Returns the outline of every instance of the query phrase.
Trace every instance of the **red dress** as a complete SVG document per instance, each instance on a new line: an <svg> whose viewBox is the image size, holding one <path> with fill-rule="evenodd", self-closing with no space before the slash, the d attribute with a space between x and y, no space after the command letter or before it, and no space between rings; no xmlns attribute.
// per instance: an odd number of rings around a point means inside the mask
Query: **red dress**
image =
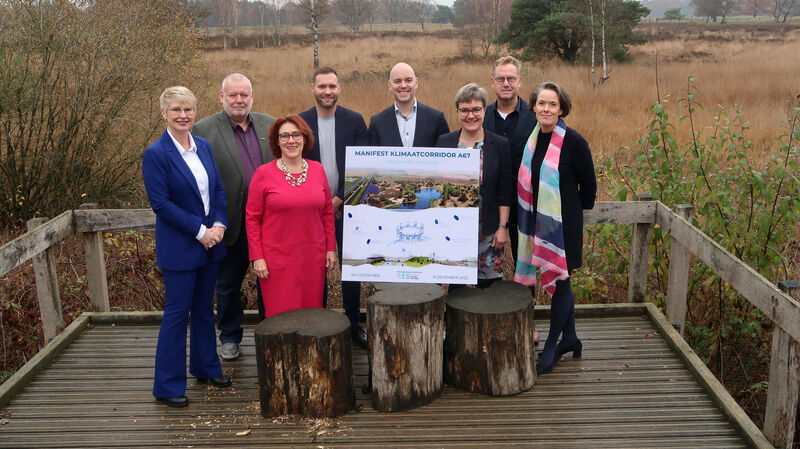
<svg viewBox="0 0 800 449"><path fill-rule="evenodd" d="M301 308L322 307L324 283L326 279L326 251L336 251L335 231L330 189L323 167L319 162L307 160L308 166L307 180L298 186L289 185L284 172L277 165L279 159L257 168L250 184L246 209L246 225L250 260L265 259L269 274L267 279L259 279L267 317L286 311Z"/></svg>

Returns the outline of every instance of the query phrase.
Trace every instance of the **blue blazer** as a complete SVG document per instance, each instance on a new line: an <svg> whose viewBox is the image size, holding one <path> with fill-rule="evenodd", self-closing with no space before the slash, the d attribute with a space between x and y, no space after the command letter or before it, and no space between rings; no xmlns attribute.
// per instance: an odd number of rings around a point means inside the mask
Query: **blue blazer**
<svg viewBox="0 0 800 449"><path fill-rule="evenodd" d="M440 111L417 102L417 114L413 147L434 147L439 136L451 132L443 113ZM369 128L369 144L375 146L388 146L403 147L403 142L397 124L394 104L371 117Z"/></svg>
<svg viewBox="0 0 800 449"><path fill-rule="evenodd" d="M335 119L335 141L336 161L338 173L338 186L331 194L344 200L345 156L347 146L364 146L369 144L366 124L361 114L337 105L334 115ZM319 145L318 116L315 106L299 114L307 123L313 132L314 138L314 144L307 157L312 160L321 162L321 157Z"/></svg>
<svg viewBox="0 0 800 449"><path fill-rule="evenodd" d="M195 178L166 130L160 138L145 151L142 163L142 170L145 188L152 208L156 215L156 245L157 265L165 270L178 271L188 271L197 269L209 263L221 260L225 255L224 245L216 245L208 252L196 238L202 224L209 228L217 221L227 225L225 192L209 143L203 138L193 136L200 159L208 174L210 203L209 214L205 214L204 207Z"/></svg>

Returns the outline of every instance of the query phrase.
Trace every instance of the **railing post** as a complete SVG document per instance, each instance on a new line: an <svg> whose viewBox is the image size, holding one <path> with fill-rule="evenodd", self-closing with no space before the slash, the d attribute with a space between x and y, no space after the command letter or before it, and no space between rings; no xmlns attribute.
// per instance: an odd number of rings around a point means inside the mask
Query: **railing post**
<svg viewBox="0 0 800 449"><path fill-rule="evenodd" d="M50 247L32 258L38 299L42 321L44 338L47 343L65 328L64 324L55 262L51 248ZM47 222L48 218L35 218L27 221L28 232Z"/></svg>
<svg viewBox="0 0 800 449"><path fill-rule="evenodd" d="M668 289L667 290L667 298L666 317L675 329L682 335L684 334L687 302L689 269L690 265L690 252L680 241L672 236L670 242ZM674 206L674 212L681 217L690 222L693 206L682 204Z"/></svg>
<svg viewBox="0 0 800 449"><path fill-rule="evenodd" d="M766 409L763 432L766 437L778 449L792 447L800 388L800 344L776 324L773 335ZM777 285L792 297L800 301L800 281L782 281Z"/></svg>
<svg viewBox="0 0 800 449"><path fill-rule="evenodd" d="M90 301L95 311L106 312L110 310L106 270L103 247L103 232L83 232L84 251L86 260L87 274ZM98 209L97 203L85 203L80 206L80 209Z"/></svg>
<svg viewBox="0 0 800 449"><path fill-rule="evenodd" d="M630 263L629 270L629 281L628 302L644 302L646 295L650 231L651 223L634 223L633 225ZM638 201L652 201L653 197L649 194L641 194L636 196Z"/></svg>

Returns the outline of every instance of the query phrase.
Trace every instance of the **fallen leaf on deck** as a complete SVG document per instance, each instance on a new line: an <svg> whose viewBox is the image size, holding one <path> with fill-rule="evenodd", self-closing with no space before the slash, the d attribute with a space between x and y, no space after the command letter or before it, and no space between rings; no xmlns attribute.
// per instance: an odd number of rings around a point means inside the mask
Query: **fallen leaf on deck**
<svg viewBox="0 0 800 449"><path fill-rule="evenodd" d="M252 429L247 429L247 430L239 432L236 433L236 436L244 436L249 435L252 431Z"/></svg>

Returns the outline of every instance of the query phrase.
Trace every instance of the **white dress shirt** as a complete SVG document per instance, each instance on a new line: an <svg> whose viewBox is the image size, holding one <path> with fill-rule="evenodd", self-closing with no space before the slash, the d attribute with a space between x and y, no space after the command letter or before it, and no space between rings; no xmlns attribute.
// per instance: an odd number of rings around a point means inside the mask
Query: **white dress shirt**
<svg viewBox="0 0 800 449"><path fill-rule="evenodd" d="M398 128L404 147L412 147L414 142L416 122L417 101L415 100L408 117L404 117L395 102L394 105Z"/></svg>

